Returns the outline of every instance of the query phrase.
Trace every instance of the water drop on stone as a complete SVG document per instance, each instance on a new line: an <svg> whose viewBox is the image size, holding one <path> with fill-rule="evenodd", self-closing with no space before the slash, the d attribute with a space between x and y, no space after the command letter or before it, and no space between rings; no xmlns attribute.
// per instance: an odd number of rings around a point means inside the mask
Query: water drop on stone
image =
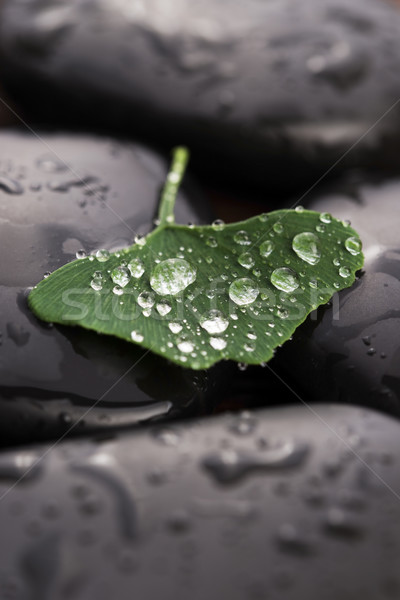
<svg viewBox="0 0 400 600"><path fill-rule="evenodd" d="M134 330L132 331L131 332L131 337L133 341L139 343L143 341L144 340L144 336L138 332Z"/></svg>
<svg viewBox="0 0 400 600"><path fill-rule="evenodd" d="M250 245L251 241L246 231L242 230L241 230L236 233L233 235L234 242L240 245Z"/></svg>
<svg viewBox="0 0 400 600"><path fill-rule="evenodd" d="M155 268L151 276L150 284L154 291L160 295L175 295L182 291L195 281L196 277L196 268L188 263L185 259L173 258L160 262Z"/></svg>
<svg viewBox="0 0 400 600"><path fill-rule="evenodd" d="M129 283L130 279L130 273L129 271L126 267L120 266L116 268L111 272L111 278L114 283L118 285L122 288L126 286Z"/></svg>
<svg viewBox="0 0 400 600"><path fill-rule="evenodd" d="M281 267L276 269L275 269L271 275L271 283L278 289L285 292L292 292L299 287L299 282L297 276L295 272L289 268L285 267Z"/></svg>
<svg viewBox="0 0 400 600"><path fill-rule="evenodd" d="M345 247L348 252L353 255L359 255L361 250L362 246L362 245L360 240L354 237L351 237L346 239L345 243Z"/></svg>
<svg viewBox="0 0 400 600"><path fill-rule="evenodd" d="M274 248L274 244L271 241L267 240L261 244L259 250L260 254L263 258L267 258L272 252Z"/></svg>
<svg viewBox="0 0 400 600"><path fill-rule="evenodd" d="M134 258L128 263L128 268L133 278L139 279L142 276L145 271L145 268L143 262L138 258Z"/></svg>
<svg viewBox="0 0 400 600"><path fill-rule="evenodd" d="M168 314L171 310L172 307L170 305L167 301L164 300L157 303L156 308L157 312L162 316L164 316Z"/></svg>
<svg viewBox="0 0 400 600"><path fill-rule="evenodd" d="M250 253L244 253L239 256L238 261L239 264L247 269L249 269L254 266L255 262L255 261L253 257Z"/></svg>
<svg viewBox="0 0 400 600"><path fill-rule="evenodd" d="M321 255L319 240L315 234L311 232L304 232L296 235L293 239L292 244L292 248L299 258L308 263L314 265L318 263L320 259Z"/></svg>
<svg viewBox="0 0 400 600"><path fill-rule="evenodd" d="M217 334L221 333L225 331L229 325L229 321L225 317L220 311L214 309L205 314L201 319L200 322L201 327L206 330L210 334Z"/></svg>
<svg viewBox="0 0 400 600"><path fill-rule="evenodd" d="M101 249L97 251L95 255L96 259L100 262L105 262L109 260L110 256L110 254L108 250L104 249Z"/></svg>
<svg viewBox="0 0 400 600"><path fill-rule="evenodd" d="M86 258L87 254L86 254L85 250L81 249L76 252L76 258L78 259L82 259Z"/></svg>
<svg viewBox="0 0 400 600"><path fill-rule="evenodd" d="M172 322L168 324L168 326L171 332L175 334L176 334L183 330L181 329L183 328L181 324L173 322Z"/></svg>
<svg viewBox="0 0 400 600"><path fill-rule="evenodd" d="M344 266L341 266L339 270L339 274L342 278L346 278L350 276L350 269Z"/></svg>
<svg viewBox="0 0 400 600"><path fill-rule="evenodd" d="M229 295L230 299L238 305L242 306L252 304L256 299L259 293L259 290L257 286L251 279L247 278L236 279L236 280L232 282L229 288Z"/></svg>
<svg viewBox="0 0 400 600"><path fill-rule="evenodd" d="M13 194L18 195L24 193L24 189L20 182L16 180L6 176L0 174L0 189L4 191L9 194Z"/></svg>
<svg viewBox="0 0 400 600"><path fill-rule="evenodd" d="M153 307L155 302L154 296L155 295L150 292L146 291L144 291L139 294L137 301L140 307L145 309Z"/></svg>
<svg viewBox="0 0 400 600"><path fill-rule="evenodd" d="M209 340L209 345L216 350L222 350L226 348L227 344L226 340L222 338L215 337L211 337Z"/></svg>

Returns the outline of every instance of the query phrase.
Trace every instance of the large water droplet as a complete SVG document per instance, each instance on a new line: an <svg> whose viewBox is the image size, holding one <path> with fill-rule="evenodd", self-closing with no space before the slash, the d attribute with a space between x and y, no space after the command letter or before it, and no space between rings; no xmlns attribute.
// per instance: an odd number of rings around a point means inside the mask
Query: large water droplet
<svg viewBox="0 0 400 600"><path fill-rule="evenodd" d="M112 271L111 276L112 281L116 284L123 288L129 283L130 279L130 274L129 270L125 267L121 266L119 266Z"/></svg>
<svg viewBox="0 0 400 600"><path fill-rule="evenodd" d="M259 293L259 290L257 286L251 279L247 278L240 278L242 279L237 279L232 282L229 288L229 296L232 301L239 305L248 305L253 303L256 299Z"/></svg>
<svg viewBox="0 0 400 600"><path fill-rule="evenodd" d="M360 240L354 237L350 237L346 239L345 243L345 247L348 252L353 255L358 255L361 251L362 245Z"/></svg>
<svg viewBox="0 0 400 600"><path fill-rule="evenodd" d="M201 327L206 330L210 334L217 334L221 333L225 331L229 325L229 322L221 312L217 310L210 310L207 314L203 316L200 322Z"/></svg>
<svg viewBox="0 0 400 600"><path fill-rule="evenodd" d="M128 268L133 278L139 279L142 276L145 271L145 268L143 262L138 258L134 258L128 263Z"/></svg>
<svg viewBox="0 0 400 600"><path fill-rule="evenodd" d="M185 259L173 258L161 262L155 267L150 280L150 284L154 291L161 295L175 295L182 291L195 281L196 277L196 268L188 263Z"/></svg>
<svg viewBox="0 0 400 600"><path fill-rule="evenodd" d="M299 282L296 273L291 269L287 267L282 267L275 269L271 275L271 283L278 289L285 292L292 292L299 287Z"/></svg>
<svg viewBox="0 0 400 600"><path fill-rule="evenodd" d="M269 240L265 240L260 246L259 250L260 254L263 258L267 258L272 252L274 248L274 244Z"/></svg>
<svg viewBox="0 0 400 600"><path fill-rule="evenodd" d="M292 247L294 251L301 259L310 264L313 265L317 264L319 262L321 255L319 240L315 234L311 232L304 232L296 235L293 239L292 243Z"/></svg>

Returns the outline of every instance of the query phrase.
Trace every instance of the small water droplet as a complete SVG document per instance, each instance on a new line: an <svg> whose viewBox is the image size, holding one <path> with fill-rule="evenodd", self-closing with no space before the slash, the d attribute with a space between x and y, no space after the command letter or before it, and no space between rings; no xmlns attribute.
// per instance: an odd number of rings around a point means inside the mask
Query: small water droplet
<svg viewBox="0 0 400 600"><path fill-rule="evenodd" d="M144 291L139 294L137 301L140 307L145 309L153 307L155 302L154 294L150 292L146 291Z"/></svg>
<svg viewBox="0 0 400 600"><path fill-rule="evenodd" d="M216 248L218 245L218 243L215 237L210 236L206 239L206 243L209 247L213 248Z"/></svg>
<svg viewBox="0 0 400 600"><path fill-rule="evenodd" d="M167 325L172 333L176 334L182 331L182 327L183 328L181 324L174 322L172 322Z"/></svg>
<svg viewBox="0 0 400 600"><path fill-rule="evenodd" d="M47 271L43 274L43 278L45 279L47 278L51 275L51 271Z"/></svg>
<svg viewBox="0 0 400 600"><path fill-rule="evenodd" d="M282 224L278 222L273 225L273 229L275 233L279 234L279 235L283 233L284 229Z"/></svg>
<svg viewBox="0 0 400 600"><path fill-rule="evenodd" d="M193 343L185 336L183 336L178 340L177 345L178 349L185 354L193 352L194 348L194 347Z"/></svg>
<svg viewBox="0 0 400 600"><path fill-rule="evenodd" d="M239 264L247 269L249 269L253 267L255 263L255 261L253 257L250 253L244 253L239 256L238 261Z"/></svg>
<svg viewBox="0 0 400 600"><path fill-rule="evenodd" d="M326 213L321 213L320 217L319 218L321 222L327 224L331 223L332 219L332 217L330 214L325 212Z"/></svg>
<svg viewBox="0 0 400 600"><path fill-rule="evenodd" d="M171 310L172 308L170 304L165 300L161 300L161 301L157 303L156 308L157 312L162 316L164 316L168 314Z"/></svg>
<svg viewBox="0 0 400 600"><path fill-rule="evenodd" d="M185 259L173 258L160 262L155 268L151 276L150 284L154 291L160 295L175 295L182 291L195 281L196 277L196 268L188 263Z"/></svg>
<svg viewBox="0 0 400 600"><path fill-rule="evenodd" d="M96 259L100 262L105 262L109 260L110 256L110 254L108 250L104 249L99 249L95 254Z"/></svg>
<svg viewBox="0 0 400 600"><path fill-rule="evenodd" d="M316 228L316 231L320 233L324 233L326 230L325 225L321 224L317 224L315 230Z"/></svg>
<svg viewBox="0 0 400 600"><path fill-rule="evenodd" d="M102 279L103 278L95 277L91 280L90 286L91 284L92 289L96 291L100 291L102 288L103 283Z"/></svg>
<svg viewBox="0 0 400 600"><path fill-rule="evenodd" d="M309 286L314 289L316 289L318 286L318 281L314 279L311 279L309 282Z"/></svg>
<svg viewBox="0 0 400 600"><path fill-rule="evenodd" d="M287 267L281 267L274 270L271 275L271 283L278 289L285 292L292 292L299 287L299 282L296 273L291 269Z"/></svg>
<svg viewBox="0 0 400 600"><path fill-rule="evenodd" d="M121 296L124 292L123 288L119 285L115 285L113 288L113 293L118 296Z"/></svg>
<svg viewBox="0 0 400 600"><path fill-rule="evenodd" d="M130 272L126 267L122 266L118 266L118 267L114 269L111 273L111 278L113 282L122 288L123 288L129 283L131 276L130 277Z"/></svg>
<svg viewBox="0 0 400 600"><path fill-rule="evenodd" d="M247 278L240 278L242 279L237 279L232 282L229 288L229 295L230 299L238 305L242 306L252 304L256 299L259 293L259 290L257 286L251 279Z"/></svg>
<svg viewBox="0 0 400 600"><path fill-rule="evenodd" d="M139 247L143 247L146 243L146 237L141 235L136 235L134 238L134 240L135 244L139 246Z"/></svg>
<svg viewBox="0 0 400 600"><path fill-rule="evenodd" d="M269 240L265 240L260 246L259 250L260 254L263 258L267 258L272 252L274 248L274 243Z"/></svg>
<svg viewBox="0 0 400 600"><path fill-rule="evenodd" d="M131 332L131 337L133 341L138 343L143 342L144 338L144 336L140 333L134 330L132 331Z"/></svg>
<svg viewBox="0 0 400 600"><path fill-rule="evenodd" d="M300 205L299 205L295 207L295 211L299 213L305 212L304 211L304 207Z"/></svg>
<svg viewBox="0 0 400 600"><path fill-rule="evenodd" d="M353 255L359 255L361 251L362 245L360 240L354 237L350 237L346 239L345 243L345 247L348 252Z"/></svg>
<svg viewBox="0 0 400 600"><path fill-rule="evenodd" d="M235 243L236 243L240 245L250 245L251 241L249 237L247 232L243 230L239 230L241 231L236 232L233 237Z"/></svg>
<svg viewBox="0 0 400 600"><path fill-rule="evenodd" d="M320 259L321 255L319 240L315 234L311 232L304 232L296 235L293 239L292 244L292 248L299 258L308 263L314 265L318 263Z"/></svg>
<svg viewBox="0 0 400 600"><path fill-rule="evenodd" d="M209 342L210 346L216 350L222 350L226 348L227 344L226 340L222 338L216 337L210 337Z"/></svg>
<svg viewBox="0 0 400 600"><path fill-rule="evenodd" d="M225 331L229 325L229 321L225 317L220 311L213 309L208 312L201 318L200 323L201 327L206 330L210 334L217 334L221 333Z"/></svg>
<svg viewBox="0 0 400 600"><path fill-rule="evenodd" d="M81 249L76 252L76 258L78 259L82 259L86 258L87 254L84 249Z"/></svg>
<svg viewBox="0 0 400 600"><path fill-rule="evenodd" d="M145 268L143 262L138 258L134 258L128 263L128 268L133 278L139 279L142 276L145 271Z"/></svg>
<svg viewBox="0 0 400 600"><path fill-rule="evenodd" d="M212 224L212 228L216 231L221 231L224 229L225 225L224 221L220 219L215 219Z"/></svg>
<svg viewBox="0 0 400 600"><path fill-rule="evenodd" d="M339 270L339 274L342 278L346 278L350 276L351 273L349 268L344 266L341 266Z"/></svg>

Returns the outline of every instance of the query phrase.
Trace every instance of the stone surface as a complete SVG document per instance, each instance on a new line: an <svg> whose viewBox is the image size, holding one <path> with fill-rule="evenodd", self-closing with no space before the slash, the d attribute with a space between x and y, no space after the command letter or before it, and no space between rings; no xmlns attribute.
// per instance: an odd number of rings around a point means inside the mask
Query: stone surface
<svg viewBox="0 0 400 600"><path fill-rule="evenodd" d="M193 149L196 162L216 171L227 181L243 180L281 189L310 185L336 162L335 172L345 165L399 166L400 106L400 76L398 67L400 16L398 7L383 0L335 0L273 0L268 2L231 0L191 2L187 0L153 0L149 2L122 0L5 0L2 4L0 34L3 76L13 95L37 117L109 127L169 144L184 141Z"/></svg>
<svg viewBox="0 0 400 600"><path fill-rule="evenodd" d="M296 331L292 341L284 346L277 355L274 367L281 369L305 399L328 400L369 406L400 416L400 214L399 209L400 179L371 182L354 179L339 185L309 204L309 208L324 212L331 212L336 218L348 219L361 237L365 259L365 265L361 276L352 287L334 296L331 306L318 309L317 313Z"/></svg>
<svg viewBox="0 0 400 600"><path fill-rule="evenodd" d="M381 600L398 597L400 586L397 549L400 543L400 485L398 463L400 448L400 425L395 421L371 411L335 405L315 405L313 414L304 407L281 408L181 425L153 428L108 439L73 440L54 447L44 446L0 453L0 517L2 523L0 597L24 600L65 600L159 598L167 600L248 599L294 600L354 598Z"/></svg>
<svg viewBox="0 0 400 600"><path fill-rule="evenodd" d="M40 135L6 132L0 138L0 444L18 443L93 430L131 425L143 420L204 411L207 394L217 384L213 372L195 374L170 365L133 345L77 328L52 327L37 320L27 307L26 298L28 288L36 284L48 272L75 258L77 252L83 249L88 253L100 248L112 250L131 244L135 235L148 232L157 209L160 188L166 175L167 163L144 148L133 144L122 144L103 138L62 135ZM177 222L209 222L210 216L203 200L193 192L189 197L182 193L177 200Z"/></svg>

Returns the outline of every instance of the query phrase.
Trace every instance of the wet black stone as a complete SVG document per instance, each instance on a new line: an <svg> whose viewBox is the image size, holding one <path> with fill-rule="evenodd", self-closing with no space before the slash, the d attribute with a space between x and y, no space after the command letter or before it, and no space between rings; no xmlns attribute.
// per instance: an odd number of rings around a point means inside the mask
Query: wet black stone
<svg viewBox="0 0 400 600"><path fill-rule="evenodd" d="M144 420L199 413L205 410L207 394L218 384L214 372L193 372L176 367L131 344L77 328L52 326L38 321L28 308L26 300L28 289L42 279L43 275L74 259L76 252L82 249L88 253L99 248L115 249L131 244L136 233L143 234L149 230L157 209L159 193L166 173L167 162L142 147L101 138L66 135L36 135L8 132L0 135L0 169L2 185L0 196L0 445L10 444L131 425ZM209 222L210 216L204 201L193 191L189 197L183 192L177 200L177 222Z"/></svg>
<svg viewBox="0 0 400 600"><path fill-rule="evenodd" d="M399 476L400 422L372 411L351 407L316 404L312 413L304 406L253 411L257 426L251 435L238 435L232 428L232 415L174 424L174 442L171 446L171 432L150 428L116 434L114 440L99 442L95 438L70 440L55 447L50 444L35 447L34 453L26 449L0 453L0 502L2 574L0 581L0 596L4 599L12 581L20 598L61 600L93 598L131 600L132 596L170 600L201 599L283 598L290 600L357 598L372 600L397 597L400 532ZM269 463L271 468L251 470L233 482L204 469L204 461L211 453L219 456L229 470L234 468L235 456L245 456L254 464ZM282 463L282 454L290 454L297 444L307 444L309 452L289 467ZM333 479L323 468L328 460L341 465L340 475ZM326 502L312 505L308 498L319 490ZM362 501L349 506L343 503L343 492ZM156 465L165 475L162 481L149 478ZM381 462L383 447L394 460L389 464ZM40 465L34 473L27 470L33 459ZM368 473L368 485L361 485L360 472ZM262 448L255 443L260 434L268 443ZM96 511L84 510L86 503L95 501ZM50 502L54 519L45 514Z"/></svg>
<svg viewBox="0 0 400 600"><path fill-rule="evenodd" d="M338 218L349 220L360 235L365 256L365 266L358 279L352 287L335 295L329 306L319 308L296 332L292 341L284 345L277 354L274 364L295 387L305 399L326 400L358 404L400 416L400 214L399 209L400 179L377 182L358 181L354 179L337 186L311 203L308 207L323 212L329 212Z"/></svg>
<svg viewBox="0 0 400 600"><path fill-rule="evenodd" d="M400 76L398 67L400 12L396 6L382 0L305 0L246 1L232 0L191 2L187 0L157 0L132 4L131 0L73 0L8 0L2 3L0 34L3 76L8 88L27 113L43 121L51 119L105 127L169 144L184 141L194 149L194 165L216 172L227 181L241 180L281 190L311 184L340 159L334 172L346 165L365 165L385 168L399 166L400 106Z"/></svg>

